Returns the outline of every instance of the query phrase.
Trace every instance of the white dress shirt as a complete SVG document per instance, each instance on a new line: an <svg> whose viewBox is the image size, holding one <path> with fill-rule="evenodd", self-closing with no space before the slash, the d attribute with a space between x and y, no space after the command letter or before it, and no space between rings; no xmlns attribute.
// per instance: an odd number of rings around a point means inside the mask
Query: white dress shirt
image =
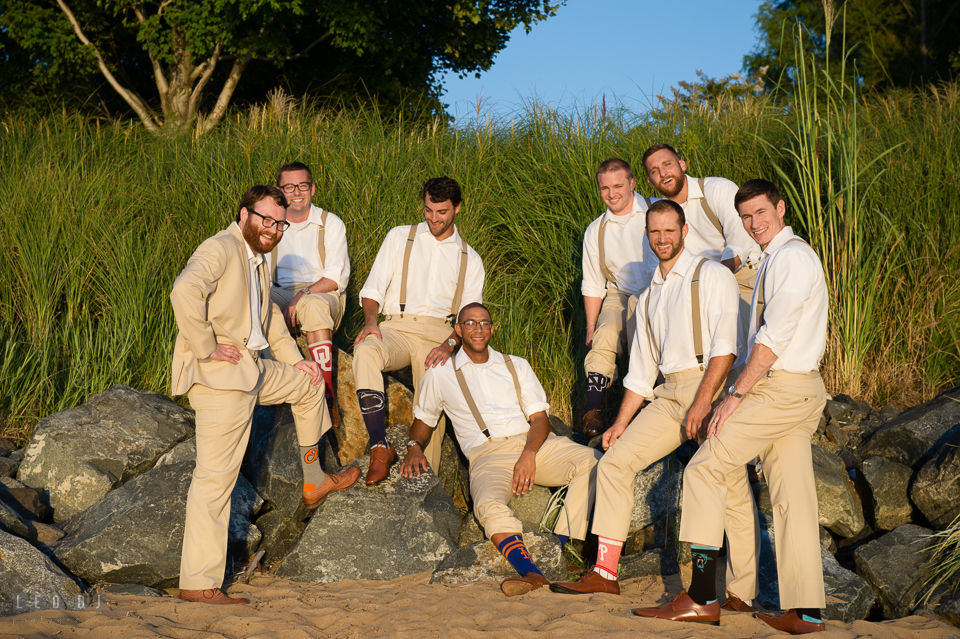
<svg viewBox="0 0 960 639"><path fill-rule="evenodd" d="M689 230L684 242L686 251L718 261L739 257L742 265L758 264L761 248L746 232L734 205L734 199L739 187L735 183L725 178L715 177L704 178L704 188L710 208L719 220L723 229L723 235L718 231L702 209L702 193L697 179L686 175L687 189L687 201L681 205L684 210Z"/></svg>
<svg viewBox="0 0 960 639"><path fill-rule="evenodd" d="M765 302L763 325L757 330L757 301L758 289L754 291L749 325L747 359L756 342L769 347L778 358L770 369L796 373L808 373L818 369L825 350L829 303L822 265L818 256L809 245L802 241L787 242L795 236L790 226L785 226L774 238L762 253L757 280L758 287L762 277Z"/></svg>
<svg viewBox="0 0 960 639"><path fill-rule="evenodd" d="M318 234L322 224L322 209L312 204L306 221L299 223L293 223L284 233L277 249L276 282L282 287L311 284L325 278L335 281L338 287L338 293L345 289L349 280L350 266L346 237L345 226L341 219L333 213L328 212L324 237L325 263L321 264L318 249Z"/></svg>
<svg viewBox="0 0 960 639"><path fill-rule="evenodd" d="M249 305L251 320L251 328L247 342L246 348L251 351L260 351L270 346L263 332L260 313L261 305L260 279L258 275L258 266L264 262L264 256L258 253L254 253L245 240L244 245L247 251L249 270Z"/></svg>
<svg viewBox="0 0 960 639"><path fill-rule="evenodd" d="M658 265L658 260L650 247L645 234L645 214L647 207L641 195L635 193L631 211L623 215L613 215L608 208L605 213L593 221L587 228L584 235L582 257L583 277L581 291L583 296L601 298L605 296L608 283L600 266L598 237L601 224L605 223L604 248L606 262L620 292L629 295L639 295L648 287L654 271Z"/></svg>
<svg viewBox="0 0 960 639"><path fill-rule="evenodd" d="M453 235L439 242L430 232L426 221L417 226L417 233L413 246L408 267L405 314L445 318L450 315L459 275L462 241L455 226ZM400 314L399 302L404 253L410 226L399 226L389 231L379 251L359 296L379 302L381 314ZM467 269L460 307L475 302L481 302L485 273L480 256L468 244Z"/></svg>
<svg viewBox="0 0 960 639"><path fill-rule="evenodd" d="M640 297L636 309L637 324L630 355L628 373L623 382L625 387L645 398L652 398L654 385L659 371L665 375L699 367L694 347L691 296L691 284L697 264L704 256L695 255L684 248L665 279L657 269L647 293ZM711 358L737 353L740 340L739 303L739 288L733 273L717 262L708 259L701 268L699 286L701 327L704 367L708 366ZM649 296L650 320L654 341L662 357L659 367L649 339L646 308L647 296Z"/></svg>
<svg viewBox="0 0 960 639"><path fill-rule="evenodd" d="M421 381L418 404L414 409L414 416L432 428L436 425L442 411L447 413L453 424L457 439L464 453L469 459L471 450L487 441L473 415L456 378L455 369L462 370L467 385L492 439L524 434L529 430L528 418L535 413L549 410L545 392L528 362L522 358L511 355L520 383L523 408L518 403L515 382L500 353L489 347L489 360L483 364L475 364L462 349L442 366L427 369Z"/></svg>

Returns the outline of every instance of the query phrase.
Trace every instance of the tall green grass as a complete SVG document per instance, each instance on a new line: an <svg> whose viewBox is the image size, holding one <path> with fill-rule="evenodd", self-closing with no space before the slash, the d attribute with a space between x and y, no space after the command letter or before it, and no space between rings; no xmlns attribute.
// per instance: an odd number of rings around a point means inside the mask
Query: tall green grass
<svg viewBox="0 0 960 639"><path fill-rule="evenodd" d="M691 111L673 103L643 115L621 108L560 113L535 103L504 119L482 119L457 127L382 117L374 111L326 112L276 97L269 104L238 112L207 136L154 137L132 122L105 125L64 114L37 120L8 115L0 123L0 236L6 240L0 259L0 418L4 434L24 439L41 416L75 405L116 382L168 392L170 359L176 328L168 297L171 284L196 245L232 221L241 192L252 183L268 183L279 164L299 158L314 167L318 203L345 219L353 267L348 312L335 341L346 348L362 323L356 296L388 228L420 220L419 187L427 177L445 174L460 180L466 197L457 225L483 258L488 273L484 296L498 324L494 346L529 358L546 389L554 412L566 420L580 415L583 385L584 323L579 283L582 230L602 211L593 176L596 164L613 155L635 161L654 142L671 142L685 155L691 175L721 175L739 182L759 176L805 186L812 177L799 171L790 150L811 134L790 118L795 108L753 100ZM874 256L875 272L830 282L851 297L872 296L871 334L856 358L842 358L848 327L835 307L826 367L831 389L875 402L913 403L960 378L956 309L960 299L960 237L959 88L950 85L880 98L856 96L856 118L843 125L855 127L857 150L841 178L824 161L812 167L819 179L840 184L826 200L851 202L847 180L857 181L856 211L865 222L854 229L842 215L831 222L837 232L821 233L803 197L787 188L790 221L826 255L846 254L853 248ZM840 95L834 102L838 117L855 106ZM818 140L804 147L821 154ZM653 195L641 177L640 191ZM838 267L827 260L828 276Z"/></svg>

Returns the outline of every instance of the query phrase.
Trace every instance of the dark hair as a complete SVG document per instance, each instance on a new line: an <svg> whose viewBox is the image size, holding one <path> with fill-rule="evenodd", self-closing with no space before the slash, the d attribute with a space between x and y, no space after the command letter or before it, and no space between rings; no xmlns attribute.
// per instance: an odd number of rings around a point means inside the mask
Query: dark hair
<svg viewBox="0 0 960 639"><path fill-rule="evenodd" d="M598 168L595 176L598 181L599 179L599 175L618 171L622 170L626 172L628 179L633 179L634 175L630 164L624 160L619 158L609 158L601 163Z"/></svg>
<svg viewBox="0 0 960 639"><path fill-rule="evenodd" d="M422 196L425 197L429 196L431 202L438 203L444 202L450 200L454 206L458 206L462 201L461 189L457 181L448 177L445 176L428 179L424 184L422 190Z"/></svg>
<svg viewBox="0 0 960 639"><path fill-rule="evenodd" d="M463 315L465 311L477 308L483 309L490 316L492 322L492 316L488 308L481 303L477 302L473 302L466 305L459 311L457 318L457 323L460 323Z"/></svg>
<svg viewBox="0 0 960 639"><path fill-rule="evenodd" d="M744 183L737 192L734 199L734 205L738 212L741 204L761 196L766 196L773 205L777 205L782 199L781 193L775 184L769 181L761 179L752 179Z"/></svg>
<svg viewBox="0 0 960 639"><path fill-rule="evenodd" d="M649 217L651 213L664 213L670 211L674 212L678 217L680 229L686 224L684 209L677 203L668 199L661 199L652 203L646 211L645 223L649 225Z"/></svg>
<svg viewBox="0 0 960 639"><path fill-rule="evenodd" d="M671 145L663 143L655 144L646 149L641 157L641 163L646 173L647 168L646 165L648 159L654 154L662 150L667 150L675 156L679 161L680 157L676 150Z"/></svg>
<svg viewBox="0 0 960 639"><path fill-rule="evenodd" d="M244 208L248 209L258 202L269 197L278 205L286 209L288 205L287 201L282 191L278 188L274 186L264 185L255 185L247 189L241 198L238 208L236 222L240 223L240 211Z"/></svg>
<svg viewBox="0 0 960 639"><path fill-rule="evenodd" d="M301 162L296 161L287 163L280 167L275 175L275 181L277 186L279 186L282 174L286 172L302 171L306 171L309 177L310 182L313 182L312 172L308 166Z"/></svg>

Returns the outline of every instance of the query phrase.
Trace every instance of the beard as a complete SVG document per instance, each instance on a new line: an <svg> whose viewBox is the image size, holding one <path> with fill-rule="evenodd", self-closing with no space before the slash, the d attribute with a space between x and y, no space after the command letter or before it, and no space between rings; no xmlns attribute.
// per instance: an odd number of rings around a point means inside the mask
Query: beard
<svg viewBox="0 0 960 639"><path fill-rule="evenodd" d="M658 258L659 262L668 262L673 259L682 251L684 247L684 243L682 241L672 247L672 251L666 256L662 256L657 250L653 244L651 247Z"/></svg>
<svg viewBox="0 0 960 639"><path fill-rule="evenodd" d="M662 182L658 185L656 190L665 197L670 198L674 197L679 194L685 185L686 179L685 174L681 172L679 175L667 177L674 177L674 182L668 187L663 187Z"/></svg>
<svg viewBox="0 0 960 639"><path fill-rule="evenodd" d="M248 218L248 223L241 229L242 235L249 246L254 253L266 254L271 252L279 242L281 235L277 233L272 240L264 237L261 233L261 229L257 228L257 225L250 223Z"/></svg>

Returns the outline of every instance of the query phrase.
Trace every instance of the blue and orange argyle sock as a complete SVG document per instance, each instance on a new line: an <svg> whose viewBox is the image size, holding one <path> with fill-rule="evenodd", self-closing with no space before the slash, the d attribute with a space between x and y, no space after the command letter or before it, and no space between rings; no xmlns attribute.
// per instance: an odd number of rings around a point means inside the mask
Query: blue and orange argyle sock
<svg viewBox="0 0 960 639"><path fill-rule="evenodd" d="M517 571L522 577L531 572L542 574L533 562L520 534L516 534L506 538L498 545L498 549L508 561Z"/></svg>

